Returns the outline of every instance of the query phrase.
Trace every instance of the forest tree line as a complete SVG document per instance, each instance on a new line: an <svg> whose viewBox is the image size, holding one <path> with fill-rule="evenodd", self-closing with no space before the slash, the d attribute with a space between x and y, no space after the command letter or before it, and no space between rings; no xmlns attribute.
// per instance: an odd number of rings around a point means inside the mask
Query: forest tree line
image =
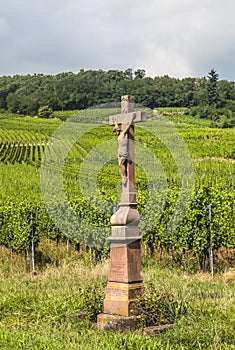
<svg viewBox="0 0 235 350"><path fill-rule="evenodd" d="M149 108L164 107L209 107L218 109L221 108L235 112L235 83L225 80L220 80L216 71L213 68L206 77L196 78L189 77L181 79L169 77L168 75L154 77L147 77L144 69L138 69L134 72L130 67L124 71L116 70L85 70L81 69L78 73L69 72L65 72L54 75L46 75L42 74L5 76L0 77L0 111L7 111L27 115L37 115L38 109L43 106L49 106L53 111L66 110L84 109L109 102L119 102L121 94L130 94L135 96L135 102Z"/></svg>

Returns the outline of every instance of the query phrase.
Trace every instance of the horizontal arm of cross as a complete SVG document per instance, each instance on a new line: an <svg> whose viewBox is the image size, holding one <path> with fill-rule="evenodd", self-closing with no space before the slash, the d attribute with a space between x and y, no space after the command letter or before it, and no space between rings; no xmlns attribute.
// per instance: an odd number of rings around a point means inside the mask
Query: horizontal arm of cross
<svg viewBox="0 0 235 350"><path fill-rule="evenodd" d="M109 117L109 125L115 125L115 120L117 124L127 124L131 122L131 124L134 124L139 122L143 122L147 120L147 116L146 112L140 111L136 111L138 112L133 112L129 113L114 115Z"/></svg>

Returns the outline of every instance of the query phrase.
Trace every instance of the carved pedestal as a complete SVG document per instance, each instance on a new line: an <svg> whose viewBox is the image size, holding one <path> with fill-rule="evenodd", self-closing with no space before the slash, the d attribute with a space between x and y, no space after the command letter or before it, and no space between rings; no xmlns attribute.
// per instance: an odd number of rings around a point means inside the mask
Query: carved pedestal
<svg viewBox="0 0 235 350"><path fill-rule="evenodd" d="M143 293L143 282L141 265L140 240L126 244L111 244L110 270L104 303L104 313L111 314L115 314L125 316L132 316L137 315L134 305L134 301Z"/></svg>
<svg viewBox="0 0 235 350"><path fill-rule="evenodd" d="M139 215L136 207L136 203L121 203L117 212L111 217L112 229L112 233L109 239L111 243L110 252L110 269L108 279L108 283L105 291L104 310L103 314L98 315L97 322L99 328L108 329L134 329L138 327L140 320L138 317L138 312L135 306L135 300L142 294L144 289L143 284L141 257L140 237L138 225L139 221Z"/></svg>
<svg viewBox="0 0 235 350"><path fill-rule="evenodd" d="M138 316L138 312L135 306L135 300L142 294L144 289L143 284L141 261L140 239L128 242L128 238L121 243L117 243L118 238L115 240L113 236L109 237L115 243L111 243L110 260L110 270L108 278L108 283L105 291L104 310L103 314L98 315L97 320L97 324L99 328L104 329L122 330L139 328L138 327L141 320ZM124 237L128 232L127 227L118 227L119 236ZM117 228L113 227L115 233ZM136 230L131 229L131 233ZM122 228L124 232L121 236Z"/></svg>

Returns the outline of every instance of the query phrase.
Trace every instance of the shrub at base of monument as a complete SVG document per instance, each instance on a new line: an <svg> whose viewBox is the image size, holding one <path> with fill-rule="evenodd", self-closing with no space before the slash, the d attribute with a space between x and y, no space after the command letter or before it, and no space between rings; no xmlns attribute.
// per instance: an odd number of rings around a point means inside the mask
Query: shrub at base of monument
<svg viewBox="0 0 235 350"><path fill-rule="evenodd" d="M153 286L150 285L145 291L143 295L138 298L135 303L137 312L141 315L141 328L148 327L173 324L176 321L181 317L186 315L189 307L188 302L180 298L173 295L173 294L166 291L160 292Z"/></svg>

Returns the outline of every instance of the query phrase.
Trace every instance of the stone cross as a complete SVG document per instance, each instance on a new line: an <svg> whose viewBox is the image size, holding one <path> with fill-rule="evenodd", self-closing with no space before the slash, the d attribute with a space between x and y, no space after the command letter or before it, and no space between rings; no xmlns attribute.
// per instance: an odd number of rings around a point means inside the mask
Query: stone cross
<svg viewBox="0 0 235 350"><path fill-rule="evenodd" d="M126 136L128 140L128 146L127 165L126 163L127 171L127 184L122 184L122 191L121 202L126 203L136 203L135 188L135 178L134 155L134 145L135 135L134 124L140 122L146 121L147 117L146 116L146 112L139 111L134 113L134 97L132 96L126 95L121 97L121 114L110 116L109 121L109 125L113 125L122 124L122 130L128 129Z"/></svg>
<svg viewBox="0 0 235 350"><path fill-rule="evenodd" d="M134 124L140 122L146 121L146 112L139 111L134 113L134 97L132 96L126 95L121 97L121 114L117 115L110 116L109 121L109 125L114 125L117 127L113 131L117 130L121 133L126 130L125 138L128 143L128 154L126 154L126 162L127 182L122 184L126 189L122 188L122 197L121 201L132 203L135 203L135 182L134 159ZM122 125L122 129L117 129L119 123ZM120 144L124 141L120 140ZM120 158L120 152L118 157ZM120 159L119 160L119 166L120 164ZM117 138L119 139L121 135Z"/></svg>
<svg viewBox="0 0 235 350"><path fill-rule="evenodd" d="M127 327L136 322L138 323L138 318L132 319L137 315L137 311L135 307L135 301L143 292L143 283L141 257L140 238L139 230L138 226L140 218L137 209L135 189L134 158L134 124L146 120L146 112L134 112L134 96L122 96L121 103L121 115L110 116L110 125L115 125L115 130L119 134L123 131L120 142L122 144L121 151L123 154L118 153L119 163L127 168L121 168L122 181L126 171L126 180L122 182L122 189L121 198L118 211L111 217L112 228L110 237L108 238L111 244L110 249L110 269L108 279L108 284L105 292L104 313L97 316L97 323L100 328L111 328L114 323L118 327L124 323ZM122 129L119 128L118 124L122 124ZM127 143L127 152L125 147Z"/></svg>

